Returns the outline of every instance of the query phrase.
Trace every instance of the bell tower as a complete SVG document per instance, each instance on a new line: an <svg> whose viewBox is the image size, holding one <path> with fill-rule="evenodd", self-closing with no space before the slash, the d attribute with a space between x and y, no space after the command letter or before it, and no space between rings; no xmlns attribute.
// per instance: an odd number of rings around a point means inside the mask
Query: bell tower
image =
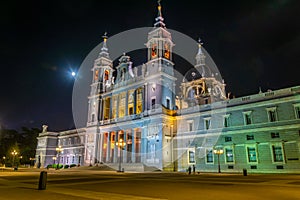
<svg viewBox="0 0 300 200"><path fill-rule="evenodd" d="M99 54L98 58L94 61L94 65L92 69L91 70L93 73L90 95L88 98L89 99L89 103L88 118L87 125L96 125L99 120L100 111L101 99L99 99L99 94L106 92L109 90L114 82L112 74L113 72L113 63L109 56L107 45L107 40L108 38L106 33L102 36L103 38L103 45Z"/></svg>
<svg viewBox="0 0 300 200"><path fill-rule="evenodd" d="M164 18L162 16L161 5L159 0L158 3L158 15L155 19L154 27L153 30L148 33L148 40L146 44L146 45L148 49L148 63L156 63L165 65L172 66L174 65L172 61L172 49L174 45L172 41L171 33L166 29L166 26L164 22Z"/></svg>
<svg viewBox="0 0 300 200"><path fill-rule="evenodd" d="M174 64L172 61L172 49L174 45L172 40L171 33L167 30L162 13L162 7L159 0L157 8L158 14L155 20L154 26L152 30L148 33L147 43L145 44L148 50L148 60L146 64L146 70L145 77L146 75L147 84L148 98L146 99L147 103L147 109L151 110L159 108L164 108L172 110L175 106L175 83L176 79L174 76Z"/></svg>

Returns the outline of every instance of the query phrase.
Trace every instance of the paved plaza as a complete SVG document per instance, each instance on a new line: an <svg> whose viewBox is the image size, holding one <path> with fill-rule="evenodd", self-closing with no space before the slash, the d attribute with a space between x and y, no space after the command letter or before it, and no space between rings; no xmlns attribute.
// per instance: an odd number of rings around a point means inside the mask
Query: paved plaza
<svg viewBox="0 0 300 200"><path fill-rule="evenodd" d="M274 174L249 174L246 177L241 174L229 174L205 173L195 174L155 172L151 173L119 173L112 171L101 171L76 168L78 169L56 170L47 170L47 186L46 190L38 190L38 185L39 175L42 170L34 169L21 169L17 171L7 170L0 171L0 190L1 194L0 199L65 199L133 199L206 199L204 200L216 199L220 200L227 199L249 199L253 200L280 199L300 199L300 175Z"/></svg>

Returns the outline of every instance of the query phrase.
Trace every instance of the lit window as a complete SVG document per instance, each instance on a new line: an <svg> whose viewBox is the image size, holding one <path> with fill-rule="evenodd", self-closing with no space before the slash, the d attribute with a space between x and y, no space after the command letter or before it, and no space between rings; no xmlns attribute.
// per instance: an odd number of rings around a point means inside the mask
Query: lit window
<svg viewBox="0 0 300 200"><path fill-rule="evenodd" d="M106 70L105 71L104 79L105 81L109 79L109 72L110 71Z"/></svg>
<svg viewBox="0 0 300 200"><path fill-rule="evenodd" d="M233 149L231 148L225 148L226 162L234 162Z"/></svg>
<svg viewBox="0 0 300 200"><path fill-rule="evenodd" d="M94 80L97 81L98 79L99 74L99 70L96 70L94 76Z"/></svg>
<svg viewBox="0 0 300 200"><path fill-rule="evenodd" d="M112 119L115 119L117 116L117 102L118 98L117 100L118 96L116 95L115 94L112 98Z"/></svg>
<svg viewBox="0 0 300 200"><path fill-rule="evenodd" d="M130 90L128 93L128 115L133 115L134 113L134 93L135 95L134 90Z"/></svg>
<svg viewBox="0 0 300 200"><path fill-rule="evenodd" d="M212 149L206 149L206 163L213 163L213 153Z"/></svg>
<svg viewBox="0 0 300 200"><path fill-rule="evenodd" d="M282 148L281 144L276 144L278 145L272 145L272 149L273 157L274 162L283 162L283 155Z"/></svg>
<svg viewBox="0 0 300 200"><path fill-rule="evenodd" d="M257 162L257 158L256 149L255 147L247 147L248 158L248 162Z"/></svg>
<svg viewBox="0 0 300 200"><path fill-rule="evenodd" d="M189 157L189 163L195 163L195 151L191 150L188 151L188 157L189 155L188 159Z"/></svg>
<svg viewBox="0 0 300 200"><path fill-rule="evenodd" d="M121 94L120 92L119 98L120 102L119 100L119 111L118 113L120 118L124 117L125 115L125 100L126 94L127 93L123 92Z"/></svg>
<svg viewBox="0 0 300 200"><path fill-rule="evenodd" d="M110 107L111 99L112 98L108 97L104 99L104 120L105 120L109 119L110 115Z"/></svg>
<svg viewBox="0 0 300 200"><path fill-rule="evenodd" d="M143 89L142 88L138 88L140 89L137 89L136 94L137 92L136 97L136 113L138 114L142 113L143 105L142 93Z"/></svg>

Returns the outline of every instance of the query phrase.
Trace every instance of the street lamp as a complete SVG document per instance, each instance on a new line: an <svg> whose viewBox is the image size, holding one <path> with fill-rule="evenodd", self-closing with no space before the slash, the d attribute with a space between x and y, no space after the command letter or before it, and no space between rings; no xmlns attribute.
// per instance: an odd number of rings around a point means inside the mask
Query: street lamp
<svg viewBox="0 0 300 200"><path fill-rule="evenodd" d="M15 156L19 153L15 150L14 149L11 153L13 156L13 167L15 163Z"/></svg>
<svg viewBox="0 0 300 200"><path fill-rule="evenodd" d="M56 148L58 160L57 168L55 169L59 169L59 166L60 154L63 150L61 146L59 146Z"/></svg>
<svg viewBox="0 0 300 200"><path fill-rule="evenodd" d="M7 157L3 156L3 164L5 169L5 165L6 163L5 162L6 158Z"/></svg>
<svg viewBox="0 0 300 200"><path fill-rule="evenodd" d="M117 143L116 141L116 145L119 147L120 151L119 164L119 168L118 172L122 172L123 170L121 168L121 164L122 156L124 148L124 147L126 144L121 137Z"/></svg>
<svg viewBox="0 0 300 200"><path fill-rule="evenodd" d="M218 158L218 173L221 173L220 162L220 155L224 153L223 149L215 149L213 150L214 154L217 154Z"/></svg>

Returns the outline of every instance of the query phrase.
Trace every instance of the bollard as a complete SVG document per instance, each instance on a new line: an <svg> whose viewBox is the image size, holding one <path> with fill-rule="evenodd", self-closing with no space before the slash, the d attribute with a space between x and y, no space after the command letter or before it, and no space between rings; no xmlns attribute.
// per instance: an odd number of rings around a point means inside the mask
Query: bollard
<svg viewBox="0 0 300 200"><path fill-rule="evenodd" d="M38 190L45 190L46 189L47 177L47 172L46 171L42 171L40 174L39 181Z"/></svg>
<svg viewBox="0 0 300 200"><path fill-rule="evenodd" d="M243 171L243 175L246 176L247 176L247 169L244 168Z"/></svg>

